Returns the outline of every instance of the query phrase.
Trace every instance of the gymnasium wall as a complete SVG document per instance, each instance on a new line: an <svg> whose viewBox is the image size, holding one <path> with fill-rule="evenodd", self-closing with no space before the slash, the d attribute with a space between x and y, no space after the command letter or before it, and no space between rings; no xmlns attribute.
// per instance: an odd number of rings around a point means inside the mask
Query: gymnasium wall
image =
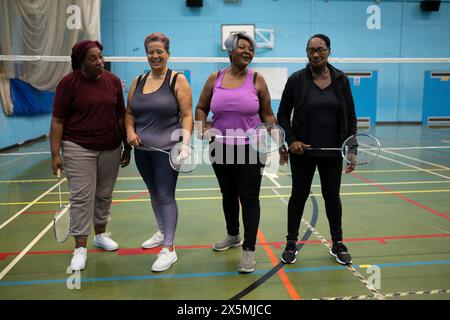
<svg viewBox="0 0 450 320"><path fill-rule="evenodd" d="M48 134L50 126L51 116L50 114L44 114L32 116L7 116L0 110L0 149L9 147L10 146L23 143L27 141L35 139ZM0 103L0 107L1 109L1 101Z"/></svg>
<svg viewBox="0 0 450 320"><path fill-rule="evenodd" d="M226 57L225 52L221 50L221 24L255 24L256 28L275 29L275 47L271 49L258 49L256 57L305 57L306 40L314 33L326 33L332 40L332 57L355 57L381 58L450 57L450 1L442 1L438 12L421 12L420 1L403 1L385 0L377 1L313 0L241 0L236 3L228 3L224 0L203 0L202 8L188 8L185 0L103 0L101 11L101 40L105 47L105 56L145 56L143 41L147 34L157 31L165 32L171 39L171 53L173 57ZM424 94L424 75L430 68L434 71L449 70L449 64L429 66L421 65L408 66L390 65L344 65L339 68L351 70L371 70L377 72L376 92L370 92L371 105L376 107L376 122L421 122L425 96L434 96L432 91ZM41 136L49 132L50 115L27 117L7 117L0 112L0 149ZM139 71L130 66L113 66L113 70L125 82L125 91ZM212 65L211 69L191 79L195 105L201 89L210 72L222 66ZM450 115L450 102L445 98L440 106L435 107L443 114ZM442 92L450 92L449 82L437 84ZM358 104L365 103L369 95L362 90ZM380 14L374 21L374 12L369 10L373 6L378 6ZM273 99L273 109L277 109L279 101ZM288 69L291 74L296 69Z"/></svg>
<svg viewBox="0 0 450 320"><path fill-rule="evenodd" d="M227 56L221 49L221 24L255 24L257 28L275 29L275 47L271 49L258 49L256 57L305 57L305 47L307 39L314 33L323 33L328 35L332 42L332 57L354 57L381 58L450 57L450 3L442 0L439 12L421 12L420 1L395 1L383 0L378 3L373 1L315 0L241 0L237 3L228 3L224 0L203 0L203 8L188 8L185 0L169 0L165 1L151 0L110 0L102 2L102 40L105 46L105 55L128 56L144 56L143 40L148 33L162 31L171 38L171 55L177 57L193 56L206 57ZM376 122L418 122L422 120L424 73L431 68L450 69L449 64L436 66L418 65L403 66L395 65L385 65L347 66L351 70L366 69L378 71L377 92L375 96L376 114ZM125 80L127 87L135 75L122 68L117 68L118 75ZM377 5L380 11L379 28L370 29L374 23L373 17L374 11L368 7ZM194 88L194 108L196 103L195 99L207 76L198 83L191 83ZM277 109L278 101L273 101L274 109ZM450 104L445 106L450 114Z"/></svg>

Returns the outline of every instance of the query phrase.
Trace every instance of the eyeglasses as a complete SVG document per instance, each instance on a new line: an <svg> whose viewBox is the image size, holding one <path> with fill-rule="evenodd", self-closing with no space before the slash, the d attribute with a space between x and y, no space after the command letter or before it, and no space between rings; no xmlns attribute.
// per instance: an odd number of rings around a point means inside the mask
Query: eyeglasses
<svg viewBox="0 0 450 320"><path fill-rule="evenodd" d="M313 54L317 52L320 55L322 56L326 54L328 52L329 48L320 47L318 48L310 48L306 49L307 55L310 56L315 55Z"/></svg>

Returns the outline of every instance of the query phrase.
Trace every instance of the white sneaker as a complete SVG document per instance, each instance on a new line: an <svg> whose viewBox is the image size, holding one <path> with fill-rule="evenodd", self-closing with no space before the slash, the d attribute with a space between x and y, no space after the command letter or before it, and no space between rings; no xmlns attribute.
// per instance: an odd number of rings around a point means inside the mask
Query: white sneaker
<svg viewBox="0 0 450 320"><path fill-rule="evenodd" d="M157 247L163 244L164 239L164 235L158 230L151 238L141 244L141 247L145 249L149 249L152 248Z"/></svg>
<svg viewBox="0 0 450 320"><path fill-rule="evenodd" d="M107 251L113 251L118 249L118 244L110 238L110 233L103 233L101 234L95 235L93 242L94 246L99 247Z"/></svg>
<svg viewBox="0 0 450 320"><path fill-rule="evenodd" d="M163 248L158 255L158 258L152 266L151 269L152 271L157 272L165 271L166 270L177 261L177 255L175 251L176 250L171 251L167 248Z"/></svg>
<svg viewBox="0 0 450 320"><path fill-rule="evenodd" d="M71 261L71 267L72 271L80 271L84 269L86 265L87 255L87 249L84 247L80 247L75 249L73 253L73 257Z"/></svg>

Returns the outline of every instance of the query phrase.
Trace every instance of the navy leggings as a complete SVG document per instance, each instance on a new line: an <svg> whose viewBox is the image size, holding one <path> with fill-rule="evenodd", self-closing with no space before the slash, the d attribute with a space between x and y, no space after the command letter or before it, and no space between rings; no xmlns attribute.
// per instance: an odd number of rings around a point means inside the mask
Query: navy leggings
<svg viewBox="0 0 450 320"><path fill-rule="evenodd" d="M164 234L164 245L169 246L173 245L178 216L178 210L175 198L175 193L178 174L169 164L169 155L158 151L149 151L134 149L135 160L138 170L144 181L150 193L152 207L157 221L159 230Z"/></svg>
<svg viewBox="0 0 450 320"><path fill-rule="evenodd" d="M290 159L292 178L292 191L288 206L288 231L287 240L298 240L299 228L304 209L305 203L309 196L310 190L316 168L317 166L320 178L322 193L325 204L325 208L333 242L342 241L342 209L340 197L340 189L342 170L342 157L316 157L301 155L295 155L290 152Z"/></svg>

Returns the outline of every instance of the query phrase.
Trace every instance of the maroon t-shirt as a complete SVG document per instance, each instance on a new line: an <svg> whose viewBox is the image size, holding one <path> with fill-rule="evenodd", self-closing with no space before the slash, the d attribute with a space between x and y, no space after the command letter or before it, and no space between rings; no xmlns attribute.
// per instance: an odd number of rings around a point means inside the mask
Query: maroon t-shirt
<svg viewBox="0 0 450 320"><path fill-rule="evenodd" d="M87 149L96 150L108 150L113 149L119 146L121 142L121 135L117 118L124 117L125 107L122 86L120 79L108 71L104 71L99 79L93 80L87 78L82 74L79 68L63 78L59 83L57 87L54 102L53 117L65 119L63 139L76 143Z"/></svg>

